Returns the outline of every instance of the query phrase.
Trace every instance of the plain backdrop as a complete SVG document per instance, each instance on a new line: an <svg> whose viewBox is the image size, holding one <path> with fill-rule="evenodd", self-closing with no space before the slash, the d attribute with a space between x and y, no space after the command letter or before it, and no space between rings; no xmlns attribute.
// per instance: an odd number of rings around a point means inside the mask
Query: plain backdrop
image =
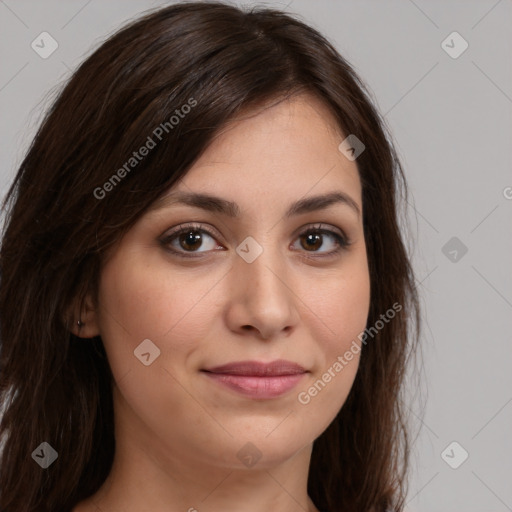
<svg viewBox="0 0 512 512"><path fill-rule="evenodd" d="M289 0L263 3L297 14L328 37L367 83L391 131L400 154L412 196L406 210L410 216L411 232L408 236L422 299L424 326L422 341L426 403L423 412L420 401L411 407L420 433L414 448L407 510L425 512L512 512L512 371L512 278L511 274L512 252L512 40L512 0L449 1L442 0ZM1 161L0 186L3 197L39 123L41 113L49 106L50 92L64 83L73 69L114 30L143 11L172 2L133 0L67 0L0 0L0 157ZM43 32L48 32L58 44L57 50L44 60L30 45ZM232 2L251 6L258 2Z"/></svg>

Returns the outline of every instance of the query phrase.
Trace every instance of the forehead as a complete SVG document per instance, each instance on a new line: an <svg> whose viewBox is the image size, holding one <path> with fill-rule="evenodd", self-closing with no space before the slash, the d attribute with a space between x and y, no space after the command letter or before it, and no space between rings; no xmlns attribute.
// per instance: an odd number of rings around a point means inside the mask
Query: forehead
<svg viewBox="0 0 512 512"><path fill-rule="evenodd" d="M207 190L218 195L234 194L241 198L268 200L312 193L326 193L335 187L347 191L359 204L361 190L357 164L347 159L337 148L345 137L330 110L319 100L313 96L303 94L246 112L231 121L218 132L212 142L184 177L177 189Z"/></svg>

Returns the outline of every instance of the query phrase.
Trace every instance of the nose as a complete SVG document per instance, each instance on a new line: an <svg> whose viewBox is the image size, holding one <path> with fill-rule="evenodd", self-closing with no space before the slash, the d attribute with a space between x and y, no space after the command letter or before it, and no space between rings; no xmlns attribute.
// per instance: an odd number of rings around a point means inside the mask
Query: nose
<svg viewBox="0 0 512 512"><path fill-rule="evenodd" d="M290 280L290 273L282 256L266 248L261 255L250 264L238 256L228 277L230 294L226 314L228 326L231 331L246 335L251 333L261 339L268 340L291 335L299 320L298 304L300 300L293 289L293 284Z"/></svg>

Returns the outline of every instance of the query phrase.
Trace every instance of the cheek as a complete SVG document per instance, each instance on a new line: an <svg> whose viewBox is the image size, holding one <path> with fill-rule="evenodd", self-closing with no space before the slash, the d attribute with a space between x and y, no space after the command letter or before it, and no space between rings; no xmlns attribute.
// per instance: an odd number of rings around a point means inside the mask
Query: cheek
<svg viewBox="0 0 512 512"><path fill-rule="evenodd" d="M155 347L145 342L158 356L158 366L165 365L170 357L175 361L190 352L198 340L208 335L208 319L212 316L214 307L211 303L209 292L219 279L214 275L200 274L193 279L187 278L178 272L171 272L163 265L141 263L137 258L131 259L124 254L123 258L114 258L103 268L99 296L99 328L111 365L114 376L123 374L129 369L144 367L136 357L134 353L144 340L150 340Z"/></svg>
<svg viewBox="0 0 512 512"><path fill-rule="evenodd" d="M141 419L163 438L179 437L184 439L191 434L188 430L192 424L196 430L211 430L217 428L196 400L191 400L192 387L189 380L193 365L189 355L198 347L198 340L207 339L212 318L219 315L210 292L220 279L211 272L191 280L178 272L170 273L165 265L147 264L127 259L126 252L122 258L113 259L103 268L99 294L100 308L99 322L101 334L118 393L119 415L129 422L138 422L132 414ZM201 440L196 438L195 444L200 444Z"/></svg>
<svg viewBox="0 0 512 512"><path fill-rule="evenodd" d="M325 333L322 345L326 353L332 357L334 354L338 355L340 351L344 352L354 339L365 329L370 305L370 280L366 257L364 253L352 259L349 264L338 273L324 277L313 290L308 290L308 304L312 312L311 320L317 327L317 332Z"/></svg>
<svg viewBox="0 0 512 512"><path fill-rule="evenodd" d="M317 417L315 435L319 435L331 422L343 405L350 391L358 369L361 347L358 337L365 330L370 306L370 281L366 258L362 257L340 274L334 275L327 279L316 289L316 293L309 292L308 307L310 305L309 322L312 327L312 335L322 353L319 363L311 377L299 391L297 398L298 411L307 412L308 416Z"/></svg>

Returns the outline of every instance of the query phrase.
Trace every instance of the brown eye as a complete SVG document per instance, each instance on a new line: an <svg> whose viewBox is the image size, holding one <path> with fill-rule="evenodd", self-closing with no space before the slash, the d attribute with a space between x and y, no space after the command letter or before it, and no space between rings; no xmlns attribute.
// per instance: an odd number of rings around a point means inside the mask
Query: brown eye
<svg viewBox="0 0 512 512"><path fill-rule="evenodd" d="M315 233L311 233L301 236L301 245L304 249L309 250L316 250L321 247L323 242L322 235Z"/></svg>
<svg viewBox="0 0 512 512"><path fill-rule="evenodd" d="M295 246L294 249L302 249L310 253L317 253L318 256L328 256L333 255L350 245L350 243L345 236L338 232L319 227L317 227L308 229L300 234L298 238L300 242L300 247Z"/></svg>
<svg viewBox="0 0 512 512"><path fill-rule="evenodd" d="M202 243L202 235L196 230L190 230L190 231L180 234L178 238L180 246L184 249L188 251L194 251L200 247Z"/></svg>
<svg viewBox="0 0 512 512"><path fill-rule="evenodd" d="M181 226L167 234L161 240L161 244L170 251L178 255L183 256L201 255L216 249L224 249L221 245L217 243L214 235L204 228L192 224L187 226Z"/></svg>

